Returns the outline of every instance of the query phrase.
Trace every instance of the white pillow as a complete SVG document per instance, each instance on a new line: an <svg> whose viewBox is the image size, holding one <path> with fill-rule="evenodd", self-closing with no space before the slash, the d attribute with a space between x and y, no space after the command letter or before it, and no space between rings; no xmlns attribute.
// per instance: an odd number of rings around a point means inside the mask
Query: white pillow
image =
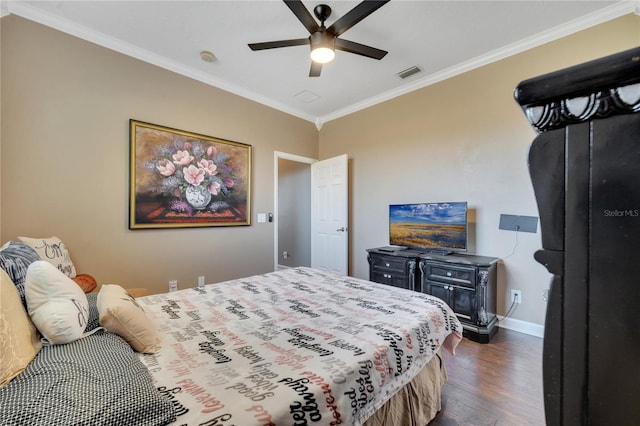
<svg viewBox="0 0 640 426"><path fill-rule="evenodd" d="M28 311L32 321L44 337L53 344L62 344L71 342L82 337L88 321L88 302L86 296L80 287L68 277L49 262L41 260L32 263L27 270L25 281L25 293Z"/></svg>
<svg viewBox="0 0 640 426"><path fill-rule="evenodd" d="M142 308L130 294L121 286L113 284L103 284L97 297L97 304L100 325L110 332L117 334L128 342L134 350L144 353L156 353L160 346L160 339L156 328Z"/></svg>
<svg viewBox="0 0 640 426"><path fill-rule="evenodd" d="M20 237L17 238L23 243L33 248L37 253L41 259L49 262L70 278L74 278L77 272L69 253L64 243L57 237L40 238Z"/></svg>

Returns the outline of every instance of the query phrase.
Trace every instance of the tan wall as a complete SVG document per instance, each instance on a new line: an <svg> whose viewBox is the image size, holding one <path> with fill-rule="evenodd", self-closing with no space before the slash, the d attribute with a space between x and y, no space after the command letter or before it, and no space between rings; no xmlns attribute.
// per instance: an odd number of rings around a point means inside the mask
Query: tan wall
<svg viewBox="0 0 640 426"><path fill-rule="evenodd" d="M272 270L273 257L273 225L255 223L255 213L273 211L273 150L311 157L325 158L344 153L349 154L351 179L350 258L352 275L368 278L365 248L388 244L387 205L393 202L468 200L471 209L472 249L480 254L505 257L499 287L499 313L505 313L508 288L522 289L523 301L513 318L540 324L544 322L543 290L547 287L548 273L531 258L540 245L540 234L519 233L516 250L509 256L516 242L515 233L498 230L499 214L538 215L526 166L527 149L534 135L512 97L514 87L523 79L638 45L640 41L639 17L625 17L325 124L319 135L313 124L12 15L1 19L1 84L0 194L0 243L21 235L42 236L58 235L66 242L80 271L93 273L101 282L115 282L130 286L147 286L155 292L166 291L168 279L178 279L181 286L195 285L197 275L206 275L209 282ZM253 224L249 227L128 231L128 120L132 118L251 144L254 150L252 198Z"/></svg>
<svg viewBox="0 0 640 426"><path fill-rule="evenodd" d="M387 208L392 203L435 201L469 201L475 250L479 254L504 258L499 282L498 311L503 315L507 307L505 297L511 288L521 289L523 302L512 318L539 324L544 324L545 305L541 294L548 287L549 273L532 259L534 251L540 248L540 234L518 233L516 251L509 257L516 242L516 232L498 230L500 213L538 216L527 168L528 148L535 135L513 98L513 91L521 80L636 46L640 43L640 17L630 15L531 50L325 124L320 133L320 159L347 152L351 161L351 274L368 278L367 248L388 244Z"/></svg>
<svg viewBox="0 0 640 426"><path fill-rule="evenodd" d="M0 174L2 199L0 234L4 243L20 235L38 237L57 235L67 244L79 271L93 274L100 282L149 287L153 292L167 291L167 280L178 279L180 288L195 285L197 276L204 275L211 282L273 270L273 224L255 222L256 213L273 211L273 154L275 150L310 157L318 157L318 133L314 124L15 16L2 18L2 129ZM131 118L253 145L252 226L244 227L128 231L129 151L128 122Z"/></svg>

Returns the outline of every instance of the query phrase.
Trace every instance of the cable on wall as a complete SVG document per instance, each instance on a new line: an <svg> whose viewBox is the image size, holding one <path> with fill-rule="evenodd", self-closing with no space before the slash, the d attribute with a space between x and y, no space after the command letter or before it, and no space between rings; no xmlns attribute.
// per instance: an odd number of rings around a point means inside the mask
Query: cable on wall
<svg viewBox="0 0 640 426"><path fill-rule="evenodd" d="M521 226L517 225L515 227L515 242L511 251L508 255L500 257L502 258L500 259L504 259L509 257L513 255L518 245L518 234L520 227Z"/></svg>
<svg viewBox="0 0 640 426"><path fill-rule="evenodd" d="M501 319L498 317L497 316L498 322L499 322L504 320L510 317L511 314L516 310L515 308L517 307L518 303L514 300L511 305L507 312L505 314L503 318Z"/></svg>

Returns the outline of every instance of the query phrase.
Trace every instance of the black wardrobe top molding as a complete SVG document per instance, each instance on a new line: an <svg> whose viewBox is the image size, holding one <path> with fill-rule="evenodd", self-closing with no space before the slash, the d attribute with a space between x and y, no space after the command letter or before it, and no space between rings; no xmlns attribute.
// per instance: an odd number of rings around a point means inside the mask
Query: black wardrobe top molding
<svg viewBox="0 0 640 426"><path fill-rule="evenodd" d="M640 47L638 47L595 60L523 81L515 88L514 97L521 107L530 124L540 133L574 124L615 115L634 113L640 111Z"/></svg>
<svg viewBox="0 0 640 426"><path fill-rule="evenodd" d="M589 95L595 92L624 86L640 82L640 46L619 53L522 81L517 87L514 95L517 102L524 107L544 104L550 101Z"/></svg>

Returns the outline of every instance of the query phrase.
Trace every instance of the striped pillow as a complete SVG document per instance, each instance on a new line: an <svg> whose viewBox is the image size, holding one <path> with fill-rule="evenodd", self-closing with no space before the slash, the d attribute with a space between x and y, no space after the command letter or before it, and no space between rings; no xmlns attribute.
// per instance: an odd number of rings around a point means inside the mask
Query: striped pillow
<svg viewBox="0 0 640 426"><path fill-rule="evenodd" d="M19 293L22 304L26 307L25 293L24 284L27 270L30 264L41 259L36 251L28 245L20 242L11 241L0 247L0 268L4 270L15 285Z"/></svg>

